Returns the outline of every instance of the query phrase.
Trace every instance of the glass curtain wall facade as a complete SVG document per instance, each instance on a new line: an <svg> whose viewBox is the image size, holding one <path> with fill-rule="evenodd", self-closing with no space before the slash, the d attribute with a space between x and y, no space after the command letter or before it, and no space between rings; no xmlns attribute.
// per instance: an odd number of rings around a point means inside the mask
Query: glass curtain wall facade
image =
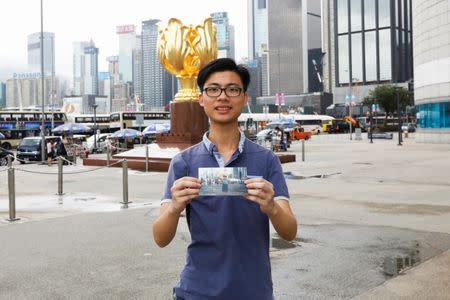
<svg viewBox="0 0 450 300"><path fill-rule="evenodd" d="M374 84L386 82L404 82L413 78L412 50L411 0L334 0L335 37L336 45L335 49L336 65L336 86L347 86L353 82L359 82L363 84Z"/></svg>
<svg viewBox="0 0 450 300"><path fill-rule="evenodd" d="M28 68L30 72L40 72L41 70L40 36L40 32L28 35L28 43L27 47L28 51ZM44 42L43 44L44 48L44 76L50 76L54 74L55 68L55 52L54 33L48 32L43 32Z"/></svg>
<svg viewBox="0 0 450 300"><path fill-rule="evenodd" d="M166 72L160 63L157 54L157 40L159 32L158 27L159 20L151 19L153 20L142 21L142 32L141 36L142 50L142 68L141 91L141 98L143 102L145 110L156 110L160 111L165 110L172 99L172 84L173 76Z"/></svg>

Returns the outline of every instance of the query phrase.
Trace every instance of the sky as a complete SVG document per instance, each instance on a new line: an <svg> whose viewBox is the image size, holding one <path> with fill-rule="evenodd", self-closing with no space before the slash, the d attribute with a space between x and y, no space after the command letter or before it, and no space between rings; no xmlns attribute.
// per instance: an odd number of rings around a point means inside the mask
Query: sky
<svg viewBox="0 0 450 300"><path fill-rule="evenodd" d="M89 41L91 38L99 49L99 71L107 71L106 56L118 55L118 38L116 32L116 25L134 24L139 35L141 32L141 24L143 20L152 19L159 19L165 24L172 17L178 18L185 24L199 24L213 12L227 11L230 19L230 24L235 26L235 47L236 59L247 56L247 0L165 0L159 1L141 0L43 0L44 10L44 31L55 33L56 75L70 78L72 73L72 42L77 41ZM19 73L27 71L27 36L32 33L40 31L41 22L40 13L40 0L15 0L13 1L2 1L1 7L0 28L2 39L0 50L0 80L12 77L13 72Z"/></svg>

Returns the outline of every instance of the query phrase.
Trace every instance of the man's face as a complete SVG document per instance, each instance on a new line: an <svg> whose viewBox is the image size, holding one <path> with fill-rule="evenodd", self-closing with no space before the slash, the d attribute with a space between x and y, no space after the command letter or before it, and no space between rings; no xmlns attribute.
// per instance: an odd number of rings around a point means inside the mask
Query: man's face
<svg viewBox="0 0 450 300"><path fill-rule="evenodd" d="M221 124L236 123L244 105L246 105L248 97L247 93L243 91L243 85L239 75L234 72L228 71L224 71L222 72L217 72L212 74L204 84L204 90L199 97L199 103L204 109L206 114L210 119L210 123L217 123Z"/></svg>

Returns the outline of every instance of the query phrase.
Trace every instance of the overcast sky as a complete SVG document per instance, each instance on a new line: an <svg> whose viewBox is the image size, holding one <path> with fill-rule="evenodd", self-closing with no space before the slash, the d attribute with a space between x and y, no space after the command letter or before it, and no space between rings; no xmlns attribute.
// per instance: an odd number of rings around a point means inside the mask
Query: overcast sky
<svg viewBox="0 0 450 300"><path fill-rule="evenodd" d="M247 55L247 0L164 0L160 1L140 0L44 0L44 31L55 32L56 74L72 77L72 42L77 41L86 41L92 39L99 50L99 71L107 71L106 56L118 55L118 40L115 30L117 25L133 24L137 26L137 33L141 34L141 21L149 19L159 19L166 23L169 18L174 17L180 19L185 24L198 24L212 12L227 11L230 19L230 23L235 26L235 50L237 59ZM0 30L2 41L0 48L0 79L7 73L20 72L27 72L27 34L40 31L40 0L8 0L1 3Z"/></svg>

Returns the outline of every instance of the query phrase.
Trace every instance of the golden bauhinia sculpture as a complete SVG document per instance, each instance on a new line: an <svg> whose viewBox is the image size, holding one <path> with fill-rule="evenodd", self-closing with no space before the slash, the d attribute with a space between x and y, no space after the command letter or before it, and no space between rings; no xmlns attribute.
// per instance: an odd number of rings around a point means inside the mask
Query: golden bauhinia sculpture
<svg viewBox="0 0 450 300"><path fill-rule="evenodd" d="M200 92L196 83L197 75L202 67L212 60L217 58L218 49L217 51L216 29L210 17L203 21L203 25L191 26L183 25L181 21L175 18L171 18L168 23L167 27L163 28L160 27L158 41L158 56L161 63L168 72L176 76L179 80L180 84L180 88L174 99L175 102L182 101L198 101L198 97Z"/></svg>

